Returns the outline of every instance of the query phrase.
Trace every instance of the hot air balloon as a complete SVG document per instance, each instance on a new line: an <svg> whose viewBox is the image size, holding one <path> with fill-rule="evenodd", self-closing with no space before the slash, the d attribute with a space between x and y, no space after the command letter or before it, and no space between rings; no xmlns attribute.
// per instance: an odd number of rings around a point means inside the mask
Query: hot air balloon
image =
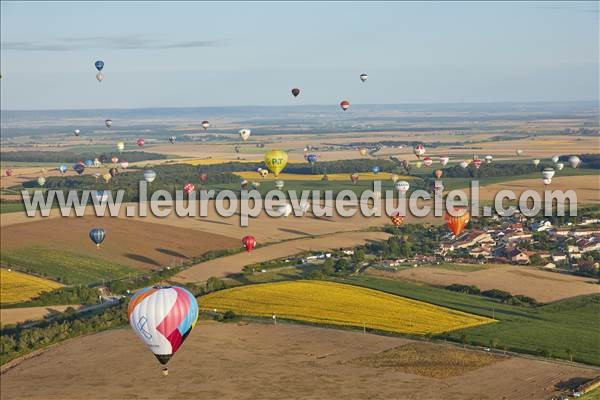
<svg viewBox="0 0 600 400"><path fill-rule="evenodd" d="M80 130L78 129L76 129L73 131L75 136L79 136L80 134Z"/></svg>
<svg viewBox="0 0 600 400"><path fill-rule="evenodd" d="M73 169L78 175L82 175L85 169L85 167L84 165L80 163L76 163L73 167Z"/></svg>
<svg viewBox="0 0 600 400"><path fill-rule="evenodd" d="M119 164L121 168L126 169L128 168L129 164L130 163L126 160L121 160L121 162Z"/></svg>
<svg viewBox="0 0 600 400"><path fill-rule="evenodd" d="M360 79L363 83L364 82L368 79L368 75L364 73L360 75Z"/></svg>
<svg viewBox="0 0 600 400"><path fill-rule="evenodd" d="M111 158L111 162L114 164L118 163L119 160L118 157L114 156Z"/></svg>
<svg viewBox="0 0 600 400"><path fill-rule="evenodd" d="M248 184L248 181L245 179L244 179L240 181L240 186L242 189L246 189Z"/></svg>
<svg viewBox="0 0 600 400"><path fill-rule="evenodd" d="M460 164L459 164L461 168L465 169L467 168L469 164L468 162L463 160Z"/></svg>
<svg viewBox="0 0 600 400"><path fill-rule="evenodd" d="M402 216L397 212L395 212L391 217L391 221L394 226L399 227L404 224L404 217Z"/></svg>
<svg viewBox="0 0 600 400"><path fill-rule="evenodd" d="M516 151L516 155L519 156L521 156L523 154L523 150L521 149L517 149Z"/></svg>
<svg viewBox="0 0 600 400"><path fill-rule="evenodd" d="M350 104L349 101L345 100L344 100L340 102L340 107L341 107L343 111L345 111L349 108Z"/></svg>
<svg viewBox="0 0 600 400"><path fill-rule="evenodd" d="M109 171L109 175L110 173L111 177L116 177L114 176L118 175L118 169L116 168L110 168Z"/></svg>
<svg viewBox="0 0 600 400"><path fill-rule="evenodd" d="M156 175L155 171L151 170L146 170L143 175L146 182L151 183L156 179Z"/></svg>
<svg viewBox="0 0 600 400"><path fill-rule="evenodd" d="M533 159L532 161L533 165L537 167L540 163L540 159Z"/></svg>
<svg viewBox="0 0 600 400"><path fill-rule="evenodd" d="M396 174L392 174L391 177L391 181L392 179L393 183L395 183L399 180L399 176Z"/></svg>
<svg viewBox="0 0 600 400"><path fill-rule="evenodd" d="M176 137L174 136L170 136L168 140L169 140L171 144L174 144L176 140Z"/></svg>
<svg viewBox="0 0 600 400"><path fill-rule="evenodd" d="M241 137L244 142L247 141L251 134L251 130L249 129L242 129L238 131Z"/></svg>
<svg viewBox="0 0 600 400"><path fill-rule="evenodd" d="M104 182L108 184L112 178L112 176L109 172L102 174L102 177L104 181Z"/></svg>
<svg viewBox="0 0 600 400"><path fill-rule="evenodd" d="M560 171L564 168L564 164L560 162L555 164L555 168L559 171Z"/></svg>
<svg viewBox="0 0 600 400"><path fill-rule="evenodd" d="M145 142L144 138L141 137L137 139L136 144L139 146L137 147L143 148L143 147L145 143Z"/></svg>
<svg viewBox="0 0 600 400"><path fill-rule="evenodd" d="M482 164L482 160L480 159L476 159L472 161L474 162L473 163L476 169L480 169L480 168Z"/></svg>
<svg viewBox="0 0 600 400"><path fill-rule="evenodd" d="M253 236L249 235L242 237L242 244L244 248L248 253L252 251L255 248L256 244L256 240Z"/></svg>
<svg viewBox="0 0 600 400"><path fill-rule="evenodd" d="M446 212L444 217L448 227L453 232L454 236L458 236L462 232L469 221L470 217L468 210L464 207L464 214L454 216ZM455 213L459 213L461 208L455 208Z"/></svg>
<svg viewBox="0 0 600 400"><path fill-rule="evenodd" d="M413 150L415 155L420 159L425 153L426 149L425 149L424 145L420 144L418 145L416 145Z"/></svg>
<svg viewBox="0 0 600 400"><path fill-rule="evenodd" d="M291 205L289 204L285 204L283 205L274 206L273 209L273 210L279 213L280 216L286 217L292 214L293 209Z"/></svg>
<svg viewBox="0 0 600 400"><path fill-rule="evenodd" d="M284 186L284 181L282 180L276 180L275 183L275 187L279 190L281 190Z"/></svg>
<svg viewBox="0 0 600 400"><path fill-rule="evenodd" d="M210 122L206 120L204 120L205 121L202 121L201 125L206 131L210 126Z"/></svg>
<svg viewBox="0 0 600 400"><path fill-rule="evenodd" d="M433 188L434 192L438 195L441 195L443 192L444 188L443 184L441 180L436 180L435 182L434 180Z"/></svg>
<svg viewBox="0 0 600 400"><path fill-rule="evenodd" d="M102 71L102 70L104 66L104 62L100 60L99 60L94 63L94 64L96 68L99 72Z"/></svg>
<svg viewBox="0 0 600 400"><path fill-rule="evenodd" d="M307 159L305 160L311 164L315 164L317 161L317 155L315 154L307 154L305 158Z"/></svg>
<svg viewBox="0 0 600 400"><path fill-rule="evenodd" d="M99 191L94 191L94 197L96 201L96 202L101 204L107 201L108 199L108 192L104 191L105 190L101 190Z"/></svg>
<svg viewBox="0 0 600 400"><path fill-rule="evenodd" d="M261 177L262 178L266 178L264 177L268 176L268 170L262 168L258 168L257 172L258 172Z"/></svg>
<svg viewBox="0 0 600 400"><path fill-rule="evenodd" d="M85 166L89 168L93 167L94 163L93 165L93 160L89 159L87 160L86 160L84 164L85 164Z"/></svg>
<svg viewBox="0 0 600 400"><path fill-rule="evenodd" d="M560 159L561 158L557 155L554 155L551 160L552 160L552 162L556 164Z"/></svg>
<svg viewBox="0 0 600 400"><path fill-rule="evenodd" d="M493 156L491 155L486 155L485 158L485 162L489 164L490 163L493 161Z"/></svg>
<svg viewBox="0 0 600 400"><path fill-rule="evenodd" d="M40 187L43 187L44 186L46 182L46 178L42 176L37 179L37 182Z"/></svg>
<svg viewBox="0 0 600 400"><path fill-rule="evenodd" d="M112 126L112 120L110 119L106 119L105 122L105 124L107 128L111 128Z"/></svg>
<svg viewBox="0 0 600 400"><path fill-rule="evenodd" d="M419 169L422 167L423 163L423 162L419 160L415 162L415 166L418 170Z"/></svg>
<svg viewBox="0 0 600 400"><path fill-rule="evenodd" d="M270 150L265 155L265 163L268 168L273 172L275 176L278 176L280 172L284 169L286 165L288 160L288 156L286 152L282 150Z"/></svg>
<svg viewBox="0 0 600 400"><path fill-rule="evenodd" d="M176 286L154 286L142 289L136 292L129 302L128 307L128 317L130 325L139 338L152 352L162 365L166 365L188 337L195 325L198 317L198 304L194 296L186 289ZM163 367L162 374L168 375L168 367Z"/></svg>
<svg viewBox="0 0 600 400"><path fill-rule="evenodd" d="M551 179L553 178L555 174L555 170L552 168L544 168L543 172L542 170L542 175L544 179Z"/></svg>
<svg viewBox="0 0 600 400"><path fill-rule="evenodd" d="M204 172L199 174L199 179L201 183L201 184L205 184L208 178L208 173Z"/></svg>
<svg viewBox="0 0 600 400"><path fill-rule="evenodd" d="M366 156L368 152L368 149L365 147L361 147L360 149L359 147L359 152L362 156Z"/></svg>
<svg viewBox="0 0 600 400"><path fill-rule="evenodd" d="M354 173L350 175L350 178L353 184L356 184L359 178L359 174L358 173Z"/></svg>
<svg viewBox="0 0 600 400"><path fill-rule="evenodd" d="M291 91L291 92L295 98L296 97L300 94L300 89L296 88L293 88Z"/></svg>
<svg viewBox="0 0 600 400"><path fill-rule="evenodd" d="M12 168L7 168L5 171L5 176L9 177L13 175L14 171Z"/></svg>
<svg viewBox="0 0 600 400"><path fill-rule="evenodd" d="M97 181L101 176L102 175L98 172L97 172L93 174L94 177Z"/></svg>
<svg viewBox="0 0 600 400"><path fill-rule="evenodd" d="M102 228L96 227L98 228L92 228L89 233L89 236L91 240L95 243L97 248L99 248L101 244L104 240L106 235L105 230Z"/></svg>
<svg viewBox="0 0 600 400"><path fill-rule="evenodd" d="M434 171L434 176L436 179L440 179L442 177L443 173L443 171L439 169L438 169Z"/></svg>
<svg viewBox="0 0 600 400"><path fill-rule="evenodd" d="M447 165L449 161L450 158L447 156L443 156L439 157L439 163L443 166Z"/></svg>
<svg viewBox="0 0 600 400"><path fill-rule="evenodd" d="M546 187L551 184L552 180L551 178L542 178L542 181L545 186Z"/></svg>
<svg viewBox="0 0 600 400"><path fill-rule="evenodd" d="M258 190L258 189L261 185L261 183L256 181L253 181L251 185L253 190Z"/></svg>
<svg viewBox="0 0 600 400"><path fill-rule="evenodd" d="M395 189L402 195L403 195L409 190L410 186L409 182L405 181L399 181L395 183Z"/></svg>
<svg viewBox="0 0 600 400"><path fill-rule="evenodd" d="M432 165L433 161L430 157L426 157L423 159L423 163L426 167L430 167Z"/></svg>
<svg viewBox="0 0 600 400"><path fill-rule="evenodd" d="M98 168L100 167L102 163L101 162L98 158L95 158L93 162L93 166L94 168Z"/></svg>
<svg viewBox="0 0 600 400"><path fill-rule="evenodd" d="M380 170L379 166L373 166L371 170L372 170L373 174L377 175L380 171Z"/></svg>
<svg viewBox="0 0 600 400"><path fill-rule="evenodd" d="M125 143L121 140L119 141L117 141L116 146L119 152L121 152L123 151L125 147Z"/></svg>
<svg viewBox="0 0 600 400"><path fill-rule="evenodd" d="M570 156L568 160L569 163L572 168L576 168L580 165L581 161L581 159L577 156Z"/></svg>
<svg viewBox="0 0 600 400"><path fill-rule="evenodd" d="M62 175L63 174L68 170L68 167L65 165L60 165L58 168L58 169Z"/></svg>
<svg viewBox="0 0 600 400"><path fill-rule="evenodd" d="M183 189L184 193L188 194L192 193L195 189L195 186L191 183L186 183L183 187Z"/></svg>
<svg viewBox="0 0 600 400"><path fill-rule="evenodd" d="M98 82L102 82L104 78L103 74L100 72L99 71L96 75L96 78Z"/></svg>

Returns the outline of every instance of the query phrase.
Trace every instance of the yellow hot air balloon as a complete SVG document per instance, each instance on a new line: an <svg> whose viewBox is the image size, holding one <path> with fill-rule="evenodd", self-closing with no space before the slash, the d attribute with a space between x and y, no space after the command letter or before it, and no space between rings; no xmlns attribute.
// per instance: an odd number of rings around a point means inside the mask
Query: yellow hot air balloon
<svg viewBox="0 0 600 400"><path fill-rule="evenodd" d="M125 147L125 143L121 140L119 141L118 141L116 145L119 152L122 152L123 151Z"/></svg>
<svg viewBox="0 0 600 400"><path fill-rule="evenodd" d="M111 180L112 176L110 173L106 173L102 175L103 181L104 179L105 183L107 183Z"/></svg>
<svg viewBox="0 0 600 400"><path fill-rule="evenodd" d="M286 152L282 150L270 150L265 155L265 163L269 170L276 176L284 169L287 164L288 160L288 156Z"/></svg>

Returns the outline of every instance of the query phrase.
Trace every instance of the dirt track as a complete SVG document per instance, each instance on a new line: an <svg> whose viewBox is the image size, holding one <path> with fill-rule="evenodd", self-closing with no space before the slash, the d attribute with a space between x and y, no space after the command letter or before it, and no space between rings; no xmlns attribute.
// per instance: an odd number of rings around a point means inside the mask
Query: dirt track
<svg viewBox="0 0 600 400"><path fill-rule="evenodd" d="M387 272L371 269L368 273L394 278L426 283L428 284L444 286L454 284L474 285L483 290L496 289L504 290L514 294L520 294L532 297L543 303L556 301L565 298L589 294L598 293L600 289L594 279L547 271L530 267L503 265L495 265L478 271L466 272L433 267L422 267L412 268L396 272Z"/></svg>
<svg viewBox="0 0 600 400"><path fill-rule="evenodd" d="M477 400L508 399L548 399L555 391L555 384L574 378L590 378L598 375L596 371L519 358L511 358L446 379L437 379L402 372L389 368L375 368L349 362L359 357L371 355L412 342L406 339L286 324L270 325L251 324L243 326L201 321L169 365L171 375L162 378L159 364L129 328L78 338L57 346L6 371L2 376L1 394L3 399L169 399L352 399L388 399L393 398L412 399ZM446 346L437 345L442 352Z"/></svg>

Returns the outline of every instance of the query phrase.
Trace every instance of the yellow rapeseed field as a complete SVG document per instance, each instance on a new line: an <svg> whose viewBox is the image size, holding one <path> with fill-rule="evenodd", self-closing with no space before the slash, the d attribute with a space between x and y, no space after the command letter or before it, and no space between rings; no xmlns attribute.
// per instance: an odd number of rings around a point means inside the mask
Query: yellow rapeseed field
<svg viewBox="0 0 600 400"><path fill-rule="evenodd" d="M295 174L281 173L277 178L270 172L264 180L275 180L279 179L285 181L294 181L298 180L305 181L320 181L324 175L320 174ZM359 173L359 181L372 181L377 180L386 181L391 181L392 173L382 172L376 174L365 172L363 173ZM327 174L329 181L346 181L350 182L350 173L336 173L334 174ZM253 179L255 180L260 178L258 172L254 171L242 171L233 173L244 179ZM411 180L414 178L399 175L399 180Z"/></svg>
<svg viewBox="0 0 600 400"><path fill-rule="evenodd" d="M49 291L61 287L62 285L53 281L14 271L9 271L5 269L0 269L0 304L15 303L28 300L38 295L44 291Z"/></svg>
<svg viewBox="0 0 600 400"><path fill-rule="evenodd" d="M321 281L289 281L283 282L244 286L211 293L200 298L199 304L203 310L233 311L238 314L269 317L274 314L280 318L335 325L363 327L385 331L423 335L429 333L439 333L494 322L494 320L370 289L350 285Z"/></svg>

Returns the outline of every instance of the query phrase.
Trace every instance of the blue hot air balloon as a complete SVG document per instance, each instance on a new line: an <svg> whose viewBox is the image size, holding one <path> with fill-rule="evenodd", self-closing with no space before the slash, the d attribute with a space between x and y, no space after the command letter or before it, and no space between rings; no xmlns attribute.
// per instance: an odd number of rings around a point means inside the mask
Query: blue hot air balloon
<svg viewBox="0 0 600 400"><path fill-rule="evenodd" d="M90 230L89 235L90 239L95 243L97 247L100 247L100 244L104 241L106 234L103 228L94 228Z"/></svg>
<svg viewBox="0 0 600 400"><path fill-rule="evenodd" d="M73 170L79 175L80 175L84 172L85 168L84 164L78 163L73 166Z"/></svg>
<svg viewBox="0 0 600 400"><path fill-rule="evenodd" d="M98 71L102 71L102 70L104 66L104 62L100 60L99 60L94 63L94 64L96 68Z"/></svg>
<svg viewBox="0 0 600 400"><path fill-rule="evenodd" d="M317 155L315 154L309 154L306 156L306 160L311 164L312 164L316 163L317 159Z"/></svg>
<svg viewBox="0 0 600 400"><path fill-rule="evenodd" d="M94 163L93 164L93 160L89 159L85 161L85 166L88 167L93 167Z"/></svg>
<svg viewBox="0 0 600 400"><path fill-rule="evenodd" d="M380 172L380 168L378 166L374 166L372 167L372 171L374 174L378 174Z"/></svg>
<svg viewBox="0 0 600 400"><path fill-rule="evenodd" d="M68 167L65 165L60 165L58 169L59 169L60 173L63 174L68 170Z"/></svg>

